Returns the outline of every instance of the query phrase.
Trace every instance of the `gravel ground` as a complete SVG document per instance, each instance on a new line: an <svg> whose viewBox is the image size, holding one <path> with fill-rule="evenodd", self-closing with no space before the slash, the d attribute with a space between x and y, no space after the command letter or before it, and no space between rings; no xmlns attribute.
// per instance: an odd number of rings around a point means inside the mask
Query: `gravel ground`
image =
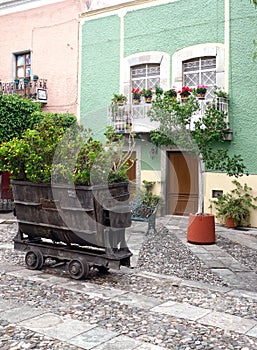
<svg viewBox="0 0 257 350"><path fill-rule="evenodd" d="M177 237L166 229L162 228L156 235L148 235L140 251L138 263L139 268L152 272L170 275L174 275L181 278L197 281L207 282L211 284L222 286L226 286L226 284L215 274L211 272L209 268L184 245Z"/></svg>
<svg viewBox="0 0 257 350"><path fill-rule="evenodd" d="M237 260L243 265L246 266L252 270L257 272L257 255L256 250L243 246L228 239L223 237L218 236L217 240L216 242L218 246L222 248L229 254Z"/></svg>
<svg viewBox="0 0 257 350"><path fill-rule="evenodd" d="M15 278L1 273L0 287L1 295L5 300L24 303L61 315L88 322L128 336L143 341L158 345L168 349L184 350L197 349L231 349L252 350L257 348L257 339L209 326L203 326L196 322L176 318L166 315L154 313L143 309L120 304L111 300L89 297L85 301L85 295L67 290L63 288L41 283ZM132 269L130 273L124 272L112 272L102 276L98 271L92 269L87 280L79 282L83 284L88 282L103 286L113 287L161 299L165 301L171 300L211 309L250 319L257 320L257 305L256 300L245 297L237 297L209 288L201 288L182 286L167 279L141 277ZM182 278L207 283L213 286L225 286L223 282L218 276L214 274L178 240L173 233L161 228L157 235L148 235L141 249L137 269L174 276ZM33 349L79 349L51 339L4 321L0 321L0 350ZM1 224L0 229L0 261L24 266L24 254L8 248L17 230L17 224L7 225ZM256 269L256 257L253 250L234 243L227 239L218 237L217 244L228 252L239 261L252 269ZM46 268L46 272L53 274L62 274L64 278L69 278L64 271Z"/></svg>
<svg viewBox="0 0 257 350"><path fill-rule="evenodd" d="M4 276L1 283L1 288L7 300L25 302L34 307L45 308L43 309L63 316L69 316L75 319L88 322L108 329L112 331L118 331L122 334L135 338L142 341L158 344L169 349L222 349L226 343L226 349L255 349L257 345L257 341L248 337L231 332L225 332L225 331L214 327L201 325L196 322L180 319L176 319L170 316L153 313L146 310L117 303L113 301L89 298L85 302L85 297L79 293L68 291L62 288L50 287L43 283L37 283L37 287L33 281L14 280L10 277ZM33 340L39 349L44 348L47 338L42 337L38 340L38 335L34 335ZM64 344L62 344L51 341L51 348L62 349ZM20 339L20 329L11 328L14 337ZM31 331L21 330L27 337L32 333ZM238 310L243 304L235 306ZM7 328L11 325L5 324ZM200 294L196 297L200 298Z"/></svg>

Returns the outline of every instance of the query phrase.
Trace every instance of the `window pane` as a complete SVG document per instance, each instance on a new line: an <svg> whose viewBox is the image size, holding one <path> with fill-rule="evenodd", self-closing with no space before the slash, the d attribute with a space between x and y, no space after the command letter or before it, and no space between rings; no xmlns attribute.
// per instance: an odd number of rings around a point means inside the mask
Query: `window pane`
<svg viewBox="0 0 257 350"><path fill-rule="evenodd" d="M21 66L24 65L24 55L18 55L17 58L17 66Z"/></svg>
<svg viewBox="0 0 257 350"><path fill-rule="evenodd" d="M17 69L17 77L19 78L23 78L24 76L24 69L25 68L21 67Z"/></svg>
<svg viewBox="0 0 257 350"><path fill-rule="evenodd" d="M160 83L160 77L156 77L154 78L149 78L147 82L147 86L148 90L150 88L154 89L157 84L159 87Z"/></svg>
<svg viewBox="0 0 257 350"><path fill-rule="evenodd" d="M183 68L185 72L188 71L194 71L199 70L199 59L195 60L189 61L183 63Z"/></svg>
<svg viewBox="0 0 257 350"><path fill-rule="evenodd" d="M30 60L30 54L27 54L26 57L26 64L29 65L30 65L31 61Z"/></svg>
<svg viewBox="0 0 257 350"><path fill-rule="evenodd" d="M203 58L201 61L201 65L202 69L210 69L214 68L215 70L216 66L216 58Z"/></svg>
<svg viewBox="0 0 257 350"><path fill-rule="evenodd" d="M31 73L31 68L32 67L28 66L26 68L26 77L30 77Z"/></svg>
<svg viewBox="0 0 257 350"><path fill-rule="evenodd" d="M148 75L160 75L160 66L158 65L150 65L147 67L147 71Z"/></svg>
<svg viewBox="0 0 257 350"><path fill-rule="evenodd" d="M139 66L135 66L137 67L132 68L131 75L132 73L132 78L145 77L146 75L146 67Z"/></svg>
<svg viewBox="0 0 257 350"><path fill-rule="evenodd" d="M184 76L184 85L191 86L189 87L198 85L199 81L199 74L197 73L186 73Z"/></svg>

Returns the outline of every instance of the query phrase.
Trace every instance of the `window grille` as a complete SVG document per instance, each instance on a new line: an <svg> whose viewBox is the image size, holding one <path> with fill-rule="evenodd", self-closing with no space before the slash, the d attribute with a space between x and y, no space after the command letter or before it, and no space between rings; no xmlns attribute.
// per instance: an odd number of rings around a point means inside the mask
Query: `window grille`
<svg viewBox="0 0 257 350"><path fill-rule="evenodd" d="M142 90L143 89L148 89L152 88L154 90L156 85L160 86L160 64L143 64L141 65L132 66L131 69L131 91L133 88ZM143 106L144 104L143 98L139 106L133 106L133 118L143 118L145 117L146 109L150 109L148 105Z"/></svg>
<svg viewBox="0 0 257 350"><path fill-rule="evenodd" d="M208 86L206 96L206 100L211 100L214 96L214 87L216 84L216 57L202 57L186 61L183 62L183 85L187 85L191 88L196 88L198 84L200 84Z"/></svg>

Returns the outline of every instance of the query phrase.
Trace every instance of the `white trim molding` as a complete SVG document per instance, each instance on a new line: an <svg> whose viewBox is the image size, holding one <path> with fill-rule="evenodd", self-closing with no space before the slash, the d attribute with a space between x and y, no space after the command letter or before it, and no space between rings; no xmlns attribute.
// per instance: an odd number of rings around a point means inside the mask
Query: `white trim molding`
<svg viewBox="0 0 257 350"><path fill-rule="evenodd" d="M184 48L174 53L172 57L172 85L177 87L176 88L181 90L183 78L182 63L183 61L195 58L209 56L216 56L216 84L220 89L225 89L225 76L229 73L225 71L225 48L224 44L218 43L207 43L203 44L200 44Z"/></svg>
<svg viewBox="0 0 257 350"><path fill-rule="evenodd" d="M160 85L164 90L168 90L170 81L169 76L170 78L170 56L167 52L151 51L146 52L141 52L128 56L124 58L123 62L121 62L122 67L121 71L123 72L122 81L121 92L127 96L129 96L130 92L130 73L131 67L137 65L141 64L154 63L160 63Z"/></svg>
<svg viewBox="0 0 257 350"><path fill-rule="evenodd" d="M28 10L39 7L43 6L52 5L52 4L65 1L66 0L4 0L6 1L1 1L0 6L0 16L12 13Z"/></svg>

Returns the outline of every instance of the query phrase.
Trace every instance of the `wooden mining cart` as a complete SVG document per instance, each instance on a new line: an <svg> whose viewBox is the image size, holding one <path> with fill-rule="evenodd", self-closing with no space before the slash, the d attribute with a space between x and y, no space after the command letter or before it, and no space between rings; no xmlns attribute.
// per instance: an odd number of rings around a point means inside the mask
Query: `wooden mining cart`
<svg viewBox="0 0 257 350"><path fill-rule="evenodd" d="M125 237L125 229L131 225L130 208L128 201L129 197L129 184L125 182L110 185L80 186L41 184L36 184L24 181L12 180L12 186L15 208L18 224L18 232L14 239L14 248L26 252L25 261L27 267L34 270L42 268L47 259L66 264L71 278L77 279L86 278L91 267L103 272L111 268L118 268L122 265L130 267L130 258L132 254L127 245Z"/></svg>

